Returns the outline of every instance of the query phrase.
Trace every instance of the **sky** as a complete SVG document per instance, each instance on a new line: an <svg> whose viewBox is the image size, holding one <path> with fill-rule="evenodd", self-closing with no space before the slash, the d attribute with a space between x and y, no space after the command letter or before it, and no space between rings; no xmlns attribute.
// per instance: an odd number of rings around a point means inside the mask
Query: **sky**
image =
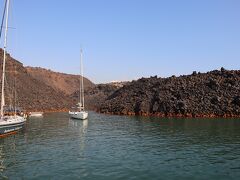
<svg viewBox="0 0 240 180"><path fill-rule="evenodd" d="M80 67L80 48L83 48L84 75L95 83L104 83L112 81L124 81L153 76L165 77L176 75L190 74L194 71L205 72L223 67L227 69L240 69L240 0L234 0L20 0L11 0L9 26L8 45L8 52L26 66L42 67L63 73L78 74ZM0 0L0 12L2 15L4 0Z"/></svg>

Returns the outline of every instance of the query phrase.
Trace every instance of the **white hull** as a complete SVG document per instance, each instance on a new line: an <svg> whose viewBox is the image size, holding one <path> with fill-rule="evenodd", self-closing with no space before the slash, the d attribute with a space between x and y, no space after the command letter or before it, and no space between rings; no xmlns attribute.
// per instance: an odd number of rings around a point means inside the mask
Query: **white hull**
<svg viewBox="0 0 240 180"><path fill-rule="evenodd" d="M27 120L23 117L19 116L6 116L0 119L0 135L2 135L7 134L12 132L17 131L23 128L26 121Z"/></svg>
<svg viewBox="0 0 240 180"><path fill-rule="evenodd" d="M88 118L88 112L84 111L77 112L73 112L69 111L69 113L70 117L75 119L79 119L83 120Z"/></svg>
<svg viewBox="0 0 240 180"><path fill-rule="evenodd" d="M43 115L43 113L41 112L31 112L29 116L32 117L42 117Z"/></svg>

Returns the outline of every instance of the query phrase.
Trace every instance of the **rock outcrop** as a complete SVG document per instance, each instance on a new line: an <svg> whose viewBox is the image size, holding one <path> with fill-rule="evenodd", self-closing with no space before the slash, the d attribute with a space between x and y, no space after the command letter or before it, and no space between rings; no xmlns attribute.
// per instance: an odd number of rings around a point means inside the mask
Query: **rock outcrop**
<svg viewBox="0 0 240 180"><path fill-rule="evenodd" d="M93 110L97 110L99 109L101 104L105 102L105 100L117 90L125 84L126 82L122 83L117 83L99 84L94 87L90 87L85 89L85 105L87 109ZM73 100L75 104L79 101L79 91L76 91L70 96Z"/></svg>
<svg viewBox="0 0 240 180"><path fill-rule="evenodd" d="M14 59L7 53L6 70L6 86L5 90L6 100L6 105L15 105L15 99L14 94L16 89L16 105L24 110L29 111L67 111L73 106L77 103L78 99L79 91L79 76L75 75L60 73L49 70L42 68L24 67L22 63ZM86 103L86 108L90 110L96 110L103 101L110 95L123 85L126 82L122 83L106 84L96 85L86 78L84 78L85 93ZM0 63L2 64L3 51L0 48ZM0 79L2 74L0 72ZM1 78L0 81L1 84Z"/></svg>
<svg viewBox="0 0 240 180"><path fill-rule="evenodd" d="M34 78L29 74L27 70L23 65L23 64L16 60L11 57L7 53L6 70L6 87L5 89L6 105L15 105L15 98L17 103L16 105L27 111L56 111L67 110L67 108L71 106L71 99L61 92L44 83L44 82ZM3 53L2 49L0 49L0 63L2 66L2 61ZM0 82L1 84L2 75L0 72ZM15 96L15 89L16 91L16 99Z"/></svg>
<svg viewBox="0 0 240 180"><path fill-rule="evenodd" d="M128 82L121 82L95 85L87 79L84 79L86 105L87 109L96 110L102 113L106 113L128 115L151 115L165 117L240 117L240 70L226 70L222 67L221 70L216 70L205 73L200 73L194 72L190 75L185 75L178 77L173 76L168 78L157 78L159 77L142 78L136 81ZM28 111L66 111L78 101L79 87L79 76L53 72L42 68L25 68L22 63L14 59L8 54L6 68L6 105L14 105L16 98L17 105ZM0 63L2 64L3 51L0 49ZM15 97L15 89L17 97Z"/></svg>
<svg viewBox="0 0 240 180"><path fill-rule="evenodd" d="M80 76L78 75L74 75L56 72L42 68L38 67L26 67L28 73L34 78L40 81L45 83L46 85L50 86L54 89L58 91L61 91L67 95L70 95L79 89L79 82ZM91 88L95 86L91 81L86 78L85 77L83 81L84 83L84 87L87 88Z"/></svg>
<svg viewBox="0 0 240 180"><path fill-rule="evenodd" d="M168 78L158 78L157 76L148 78L142 78L136 81L133 81L129 84L119 89L107 98L99 107L99 112L106 113L128 115L151 115L165 117L240 117L240 70L230 71L221 68L221 70L216 70L206 73L201 73L193 72L192 75L185 75L178 77L173 76Z"/></svg>

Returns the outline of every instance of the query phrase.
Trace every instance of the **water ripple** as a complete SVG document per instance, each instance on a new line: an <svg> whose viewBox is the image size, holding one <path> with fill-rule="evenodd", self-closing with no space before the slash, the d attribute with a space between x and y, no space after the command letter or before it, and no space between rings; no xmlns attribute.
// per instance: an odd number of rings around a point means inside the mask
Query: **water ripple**
<svg viewBox="0 0 240 180"><path fill-rule="evenodd" d="M240 159L240 119L165 119L141 117L112 116L99 114L91 112L87 121L78 121L69 119L67 113L54 113L45 115L43 119L32 119L27 122L27 126L25 131L14 136L10 136L4 139L0 139L0 177L14 179L112 179L225 179L240 179L239 165Z"/></svg>

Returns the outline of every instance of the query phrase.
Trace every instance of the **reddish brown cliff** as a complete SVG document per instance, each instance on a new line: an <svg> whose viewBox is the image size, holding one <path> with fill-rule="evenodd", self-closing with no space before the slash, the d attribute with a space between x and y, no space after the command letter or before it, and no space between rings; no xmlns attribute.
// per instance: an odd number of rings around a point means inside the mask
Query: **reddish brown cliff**
<svg viewBox="0 0 240 180"><path fill-rule="evenodd" d="M38 67L26 67L27 72L34 78L46 84L56 90L59 91L59 90L63 92L67 95L69 95L73 93L79 89L79 80L80 76L56 72L42 68ZM85 88L90 88L95 86L91 81L86 78L84 78L84 84Z"/></svg>
<svg viewBox="0 0 240 180"><path fill-rule="evenodd" d="M6 98L6 105L14 105L14 90L16 90L17 97L16 99L19 106L28 111L34 111L39 110L44 111L67 110L65 109L71 106L71 100L62 92L55 89L41 81L31 76L23 65L23 64L13 59L8 53L6 63L6 86L5 90ZM0 50L0 57L1 69L2 69L2 62L3 52L4 51ZM2 76L2 70L0 71L0 79Z"/></svg>

